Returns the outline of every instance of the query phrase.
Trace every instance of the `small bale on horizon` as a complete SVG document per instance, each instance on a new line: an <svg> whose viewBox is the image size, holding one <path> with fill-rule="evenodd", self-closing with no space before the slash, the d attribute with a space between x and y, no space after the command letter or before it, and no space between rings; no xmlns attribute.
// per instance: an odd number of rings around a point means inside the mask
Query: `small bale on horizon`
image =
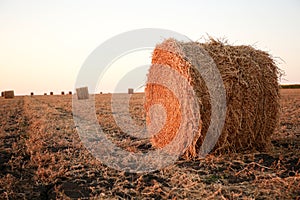
<svg viewBox="0 0 300 200"><path fill-rule="evenodd" d="M1 97L4 97L4 92L2 91L1 93Z"/></svg>
<svg viewBox="0 0 300 200"><path fill-rule="evenodd" d="M72 91L68 91L70 92L67 94L72 95Z"/></svg>
<svg viewBox="0 0 300 200"><path fill-rule="evenodd" d="M32 92L29 94L32 96L35 94Z"/></svg>
<svg viewBox="0 0 300 200"><path fill-rule="evenodd" d="M50 92L50 95L53 95L53 92Z"/></svg>
<svg viewBox="0 0 300 200"><path fill-rule="evenodd" d="M76 88L76 92L77 94L78 100L82 100L89 99L89 94L88 87L82 87L80 88Z"/></svg>
<svg viewBox="0 0 300 200"><path fill-rule="evenodd" d="M129 88L128 90L128 94L133 94L134 93L134 89L133 88Z"/></svg>
<svg viewBox="0 0 300 200"><path fill-rule="evenodd" d="M63 90L61 93L61 95L64 95L65 94Z"/></svg>
<svg viewBox="0 0 300 200"><path fill-rule="evenodd" d="M8 91L4 91L4 97L5 99L14 98L14 91L12 90Z"/></svg>
<svg viewBox="0 0 300 200"><path fill-rule="evenodd" d="M44 95L47 95L47 93L44 93ZM51 96L51 93L50 94ZM53 93L52 92L52 94L53 94Z"/></svg>

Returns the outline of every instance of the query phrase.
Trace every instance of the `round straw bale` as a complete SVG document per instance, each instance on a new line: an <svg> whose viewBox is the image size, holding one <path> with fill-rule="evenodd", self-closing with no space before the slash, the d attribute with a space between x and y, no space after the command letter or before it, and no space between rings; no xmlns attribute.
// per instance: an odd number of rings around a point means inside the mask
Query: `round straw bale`
<svg viewBox="0 0 300 200"><path fill-rule="evenodd" d="M199 46L206 51L214 61L221 75L226 92L227 108L225 122L222 132L213 150L216 153L237 152L249 150L265 150L271 146L270 137L277 125L278 119L279 105L278 69L269 54L261 50L257 50L250 46L232 46L213 39L205 43L190 42L186 43L180 42L173 39L167 39L162 44L158 44L154 50L152 57L152 65L149 70L148 76L148 80L153 76L160 76L156 79L165 79L169 76L163 72L155 72L159 68L152 67L155 65L167 65L171 68L177 71L188 80L198 98L199 104L199 111L201 115L201 120L199 128L199 133L191 145L186 151L184 155L185 158L191 158L197 156L207 132L210 124L211 112L210 96L206 85L200 74L195 67L189 62L189 58L197 56L197 52L192 51L194 46ZM157 148L162 148L171 142L181 122L179 115L174 116L172 112L180 107L177 102L175 97L166 89L161 86L150 83L147 83L145 90L146 99L144 104L146 112L146 122L148 126L151 122L149 110L152 105L160 103L164 106L167 114L167 119L165 125L156 135L152 136L151 141L152 145Z"/></svg>
<svg viewBox="0 0 300 200"><path fill-rule="evenodd" d="M128 88L128 94L133 94L134 93L134 89L132 88Z"/></svg>
<svg viewBox="0 0 300 200"><path fill-rule="evenodd" d="M8 90L10 91L4 91L4 98L7 99L14 98L15 94L14 96L14 91L12 90Z"/></svg>
<svg viewBox="0 0 300 200"><path fill-rule="evenodd" d="M76 92L77 94L78 100L84 100L89 99L89 94L88 87L82 87L80 88L76 88Z"/></svg>

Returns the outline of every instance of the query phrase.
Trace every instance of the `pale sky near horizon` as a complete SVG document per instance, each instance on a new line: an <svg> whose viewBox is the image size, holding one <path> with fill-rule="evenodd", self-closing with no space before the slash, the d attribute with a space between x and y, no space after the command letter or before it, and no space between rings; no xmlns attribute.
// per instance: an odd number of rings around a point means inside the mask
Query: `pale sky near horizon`
<svg viewBox="0 0 300 200"><path fill-rule="evenodd" d="M76 78L82 64L92 51L109 38L124 32L141 28L159 28L172 30L185 35L193 40L197 40L203 36L210 35L217 38L227 38L230 44L238 44L253 45L257 48L267 51L274 57L280 57L283 61L278 65L286 74L280 83L300 83L300 0L234 0L222 1L214 0L190 1L162 0L140 1L135 0L121 1L81 1L61 0L47 1L29 0L25 1L19 0L0 0L0 91L14 89L16 94L27 95L32 91L38 94L73 90ZM107 92L111 90L110 85L103 85L102 91ZM149 63L150 57L141 56L140 60L146 58L145 63ZM108 76L114 80L113 73Z"/></svg>

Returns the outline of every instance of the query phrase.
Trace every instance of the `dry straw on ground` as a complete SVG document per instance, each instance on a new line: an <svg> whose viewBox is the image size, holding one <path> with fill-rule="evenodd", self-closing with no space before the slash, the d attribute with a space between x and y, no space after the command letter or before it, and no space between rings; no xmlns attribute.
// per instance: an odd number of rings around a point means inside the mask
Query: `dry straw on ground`
<svg viewBox="0 0 300 200"><path fill-rule="evenodd" d="M210 97L206 86L198 71L190 63L188 58L197 56L197 52L193 52L193 47L198 46L202 47L211 57L214 61L221 75L226 92L227 108L225 123L220 137L213 151L217 153L234 152L249 150L264 150L270 147L270 137L277 125L278 118L279 104L278 69L270 55L263 51L257 50L250 46L232 46L213 39L205 43L189 42L187 43L179 42L173 39L169 39L158 45L153 52L152 61L152 65L149 71L148 80L153 76L159 76L158 79L168 79L168 75L163 71L157 72L154 65L167 65L178 72L187 79L197 96L199 101L201 118L199 129L199 134L195 136L193 143L186 151L184 156L187 158L196 157L210 124L211 107L210 102ZM152 137L151 142L154 147L161 148L168 144L174 137L181 123L181 117L178 111L180 107L176 98L168 89L160 85L147 83L145 91L146 96L145 107L147 113L146 120L148 126L154 120L149 117L149 108L156 103L160 103L164 106L168 116L165 124L156 135Z"/></svg>

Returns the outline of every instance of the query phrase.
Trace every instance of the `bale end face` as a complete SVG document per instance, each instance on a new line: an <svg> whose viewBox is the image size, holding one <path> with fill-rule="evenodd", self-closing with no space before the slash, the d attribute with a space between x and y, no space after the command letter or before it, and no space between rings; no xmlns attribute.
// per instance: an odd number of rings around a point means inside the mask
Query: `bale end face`
<svg viewBox="0 0 300 200"><path fill-rule="evenodd" d="M148 129L149 133L154 136L151 139L152 145L157 148L162 148L168 144L173 140L179 128L181 120L181 115L179 102L172 92L165 87L160 85L152 84L147 84L145 91L146 95L145 109L148 114L146 117L146 122L148 125ZM155 114L150 111L151 107L156 104L164 106L164 108L167 114L164 125L162 127L161 121L162 113ZM157 92L150 92L155 91Z"/></svg>

